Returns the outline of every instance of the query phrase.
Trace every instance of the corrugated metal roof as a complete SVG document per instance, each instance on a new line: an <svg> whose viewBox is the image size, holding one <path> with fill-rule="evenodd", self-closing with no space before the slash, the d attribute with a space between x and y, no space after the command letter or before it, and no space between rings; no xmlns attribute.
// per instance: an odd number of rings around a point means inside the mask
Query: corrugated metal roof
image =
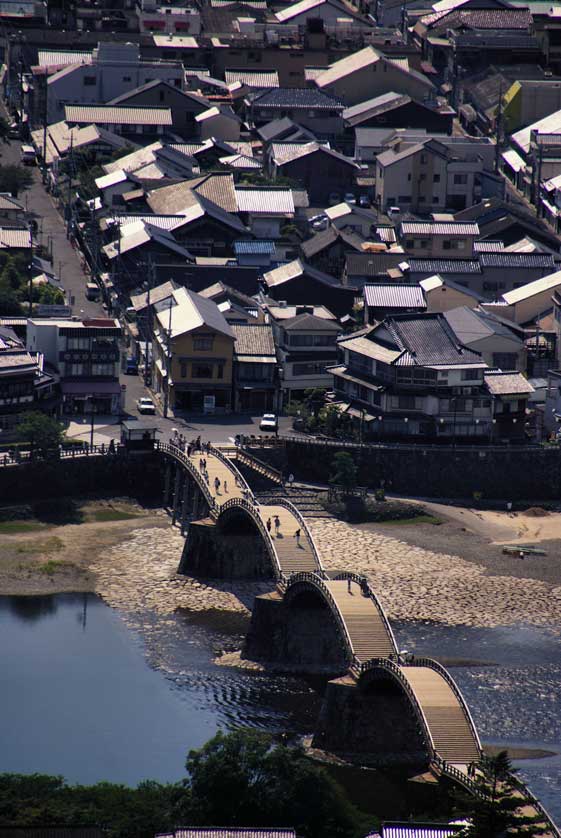
<svg viewBox="0 0 561 838"><path fill-rule="evenodd" d="M171 126L172 122L171 108L125 107L119 107L99 105L65 105L65 118L67 122L79 124L119 124L138 125Z"/></svg>
<svg viewBox="0 0 561 838"><path fill-rule="evenodd" d="M271 255L275 253L275 244L271 241L237 241L233 243L233 248L236 255L251 255L262 254Z"/></svg>
<svg viewBox="0 0 561 838"><path fill-rule="evenodd" d="M423 825L405 824L403 825L383 825L381 838L451 838L459 833L460 827L456 827L451 825Z"/></svg>
<svg viewBox="0 0 561 838"><path fill-rule="evenodd" d="M241 69L226 69L224 74L226 83L231 84L231 83L240 82L248 87L261 88L275 88L279 87L279 82L278 71L275 69L261 69L253 71L251 69L243 68Z"/></svg>
<svg viewBox="0 0 561 838"><path fill-rule="evenodd" d="M259 213L270 214L294 214L295 210L291 189L243 188L236 188L235 193L239 212Z"/></svg>
<svg viewBox="0 0 561 838"><path fill-rule="evenodd" d="M0 228L0 248L5 249L26 249L31 247L32 242L31 233L26 229Z"/></svg>
<svg viewBox="0 0 561 838"><path fill-rule="evenodd" d="M277 12L275 16L278 22L282 23L293 18L294 17L314 9L319 6L324 4L327 0L300 0L300 2L295 3Z"/></svg>
<svg viewBox="0 0 561 838"><path fill-rule="evenodd" d="M479 225L475 222L437 222L403 221L401 224L401 231L402 235L441 235L448 236L452 235L469 236L479 235Z"/></svg>
<svg viewBox="0 0 561 838"><path fill-rule="evenodd" d="M531 132L535 130L540 133L551 134L557 134L561 133L561 109L556 111L513 134L511 138L513 143L526 154L529 152Z"/></svg>
<svg viewBox="0 0 561 838"><path fill-rule="evenodd" d="M76 64L92 64L92 56L91 52L77 51L38 50L38 66L42 67L61 66L66 66Z"/></svg>
<svg viewBox="0 0 561 838"><path fill-rule="evenodd" d="M383 308L417 308L426 309L426 303L423 290L419 285L407 284L394 284L365 285L363 291L366 305L370 307Z"/></svg>
<svg viewBox="0 0 561 838"><path fill-rule="evenodd" d="M473 243L474 251L480 253L487 252L485 253L494 252L503 252L505 249L504 243L501 241L477 241Z"/></svg>
<svg viewBox="0 0 561 838"><path fill-rule="evenodd" d="M176 838L295 838L296 833L292 829L272 828L215 827L186 827L177 830L170 835Z"/></svg>
<svg viewBox="0 0 561 838"><path fill-rule="evenodd" d="M502 296L502 300L508 305L516 304L537 294L553 290L561 285L561 270L546 276L505 293Z"/></svg>
<svg viewBox="0 0 561 838"><path fill-rule="evenodd" d="M397 240L395 229L393 226L380 226L376 228L376 232L381 241L391 244L395 243Z"/></svg>

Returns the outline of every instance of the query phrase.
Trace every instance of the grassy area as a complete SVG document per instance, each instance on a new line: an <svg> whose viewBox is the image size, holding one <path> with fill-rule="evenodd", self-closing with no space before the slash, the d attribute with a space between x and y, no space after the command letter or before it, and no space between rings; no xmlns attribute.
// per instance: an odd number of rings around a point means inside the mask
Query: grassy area
<svg viewBox="0 0 561 838"><path fill-rule="evenodd" d="M53 536L41 541L31 542L24 542L18 543L16 550L16 554L34 555L57 552L63 549L64 545L61 539L56 536Z"/></svg>
<svg viewBox="0 0 561 838"><path fill-rule="evenodd" d="M421 514L416 516L402 519L390 519L386 520L380 519L376 522L379 523L394 525L403 525L428 524L438 525L442 523L437 517L425 514Z"/></svg>
<svg viewBox="0 0 561 838"><path fill-rule="evenodd" d="M98 509L87 513L88 520L98 522L111 522L138 518L142 515L114 508L106 508L104 509Z"/></svg>
<svg viewBox="0 0 561 838"><path fill-rule="evenodd" d="M47 529L47 525L36 521L20 521L17 520L13 521L8 521L0 522L0 534L8 535L35 532Z"/></svg>
<svg viewBox="0 0 561 838"><path fill-rule="evenodd" d="M38 571L49 576L53 576L58 570L62 570L66 568L74 567L73 563L60 560L55 560L51 559L44 563L38 567Z"/></svg>

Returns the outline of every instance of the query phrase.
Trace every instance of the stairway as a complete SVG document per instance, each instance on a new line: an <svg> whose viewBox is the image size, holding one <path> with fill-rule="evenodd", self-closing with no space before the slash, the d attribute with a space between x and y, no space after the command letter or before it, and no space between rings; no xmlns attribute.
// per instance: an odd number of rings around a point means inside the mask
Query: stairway
<svg viewBox="0 0 561 838"><path fill-rule="evenodd" d="M298 510L304 518L323 519L332 519L331 514L325 510L321 502L321 498L325 494L320 490L298 488L287 486L282 489L281 488L260 492L258 497L265 502L274 502L274 496L284 497L289 500Z"/></svg>
<svg viewBox="0 0 561 838"><path fill-rule="evenodd" d="M330 580L325 583L329 589L338 608L344 620L354 653L361 663L376 657L387 657L396 653L396 647L376 604L370 597L363 596L360 586L355 582L351 582L349 593L347 580Z"/></svg>
<svg viewBox="0 0 561 838"><path fill-rule="evenodd" d="M479 760L480 756L478 745L458 699L451 686L439 672L428 667L407 666L402 668L402 673L409 683L423 711L438 755L448 763L459 765L465 765Z"/></svg>
<svg viewBox="0 0 561 838"><path fill-rule="evenodd" d="M258 511L264 523L271 519L271 536L278 557L282 572L287 575L296 572L313 572L319 569L307 531L290 510L283 506L277 505L263 505L259 504ZM275 515L280 519L280 526L277 533L274 524ZM298 543L294 533L300 529L300 538Z"/></svg>

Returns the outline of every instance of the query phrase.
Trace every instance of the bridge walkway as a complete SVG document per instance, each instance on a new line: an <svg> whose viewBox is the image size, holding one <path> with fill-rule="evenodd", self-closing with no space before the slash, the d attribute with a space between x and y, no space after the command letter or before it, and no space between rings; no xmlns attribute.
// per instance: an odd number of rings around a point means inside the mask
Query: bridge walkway
<svg viewBox="0 0 561 838"><path fill-rule="evenodd" d="M360 664L374 658L382 658L397 654L397 650L394 638L388 623L380 607L374 597L370 595L364 596L359 583L353 579L327 580L324 583L330 592L345 625L354 656Z"/></svg>

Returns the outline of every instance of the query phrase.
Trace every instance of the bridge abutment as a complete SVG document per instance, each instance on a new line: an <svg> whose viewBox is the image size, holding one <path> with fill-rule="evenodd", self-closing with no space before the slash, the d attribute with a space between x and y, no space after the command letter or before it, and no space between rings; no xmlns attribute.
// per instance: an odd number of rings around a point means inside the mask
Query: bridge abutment
<svg viewBox="0 0 561 838"><path fill-rule="evenodd" d="M363 685L350 674L328 682L312 743L313 747L338 754L349 759L358 758L362 762L374 765L427 764L429 759L421 728L403 691L388 679L381 679Z"/></svg>
<svg viewBox="0 0 561 838"><path fill-rule="evenodd" d="M179 573L202 578L233 579L251 579L266 578L271 575L270 560L262 540L256 533L251 532L223 534L220 524L209 518L192 521L189 525L187 535L178 571ZM195 500L195 508L197 499L197 494Z"/></svg>

